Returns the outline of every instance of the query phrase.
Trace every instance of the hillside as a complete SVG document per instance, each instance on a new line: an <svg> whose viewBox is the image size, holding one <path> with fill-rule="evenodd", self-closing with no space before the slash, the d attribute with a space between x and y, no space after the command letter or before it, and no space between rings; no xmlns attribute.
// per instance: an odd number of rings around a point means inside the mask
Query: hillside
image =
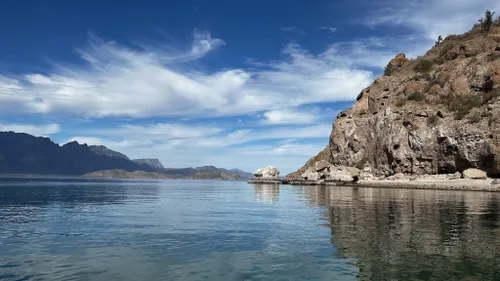
<svg viewBox="0 0 500 281"><path fill-rule="evenodd" d="M195 168L165 169L159 159L137 159L132 161L124 154L111 150L104 146L90 146L76 142L71 142L61 146L53 142L49 138L37 137L22 133L6 132L0 132L0 174L31 174L72 175L84 175L92 177L137 178L160 178L183 179L207 179L230 180L245 180L250 178L251 174L238 170L229 170L208 166Z"/></svg>
<svg viewBox="0 0 500 281"><path fill-rule="evenodd" d="M471 31L461 35L450 35L440 42L423 56L416 59L409 59L403 54L399 54L387 65L384 76L378 78L368 87L362 90L351 108L339 113L333 125L333 129L327 147L297 171L287 176L287 180L316 180L328 177L327 173L320 172L325 161L331 166L357 168L362 172L362 176L389 177L396 174L411 175L429 175L461 172L469 168L477 168L484 171L491 177L500 177L500 21L496 21L488 31L481 24L475 25Z"/></svg>
<svg viewBox="0 0 500 281"><path fill-rule="evenodd" d="M61 146L53 142L49 138L37 137L22 133L6 132L0 132L0 173L7 174L39 174L82 175L93 171L113 169L120 169L128 171L142 170L147 171L154 171L149 165L139 164L122 157L114 157L117 155L123 155L116 152L111 152L106 148L99 148L99 153L95 153L95 149L85 144L80 144L76 142L71 142ZM104 152L113 154L113 156L102 154Z"/></svg>
<svg viewBox="0 0 500 281"><path fill-rule="evenodd" d="M167 179L171 178L164 174L156 172L134 171L133 172L116 169L112 170L97 171L90 173L85 174L84 177L95 178L112 178L133 179Z"/></svg>

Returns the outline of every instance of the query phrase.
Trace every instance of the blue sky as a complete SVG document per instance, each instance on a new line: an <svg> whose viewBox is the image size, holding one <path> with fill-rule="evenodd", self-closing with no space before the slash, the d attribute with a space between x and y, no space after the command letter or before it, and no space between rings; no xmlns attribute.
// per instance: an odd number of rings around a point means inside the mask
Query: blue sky
<svg viewBox="0 0 500 281"><path fill-rule="evenodd" d="M61 144L73 140L90 144L102 144L135 158L159 158L166 167L180 167L210 165L227 168L238 168L249 171L268 165L280 167L283 175L297 169L326 146L334 119L339 110L349 107L358 93L380 75L386 63L400 51L413 58L424 53L438 36L464 32L477 22L486 9L500 11L500 2L492 0L360 0L216 1L38 1L1 1L0 9L0 130L10 130L48 137Z"/></svg>

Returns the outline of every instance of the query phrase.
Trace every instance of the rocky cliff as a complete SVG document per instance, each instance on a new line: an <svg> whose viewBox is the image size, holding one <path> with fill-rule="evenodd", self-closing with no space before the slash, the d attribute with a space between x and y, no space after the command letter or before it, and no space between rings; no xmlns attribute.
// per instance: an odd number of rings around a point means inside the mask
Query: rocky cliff
<svg viewBox="0 0 500 281"><path fill-rule="evenodd" d="M104 156L120 158L128 160L130 160L127 156L119 152L111 150L106 147L102 145L90 145L89 148L91 151L99 155L104 155ZM139 163L142 164L144 163Z"/></svg>
<svg viewBox="0 0 500 281"><path fill-rule="evenodd" d="M316 156L312 158L299 170L287 176L287 180L308 180L319 172L323 162L336 166L355 167L365 174L377 177L388 177L399 173L412 175L439 174L461 172L469 168L477 168L486 172L491 177L500 177L500 27L497 21L488 32L478 24L470 31L461 35L450 35L423 56L416 59L408 59L404 54L400 54L390 61L385 70L384 76L378 78L368 87L362 90L351 108L339 113L334 123L328 146ZM324 173L317 177L325 177Z"/></svg>
<svg viewBox="0 0 500 281"><path fill-rule="evenodd" d="M140 164L145 164L151 167L156 171L161 172L163 172L165 169L161 162L157 159L154 159L148 158L146 159L134 159L133 161Z"/></svg>

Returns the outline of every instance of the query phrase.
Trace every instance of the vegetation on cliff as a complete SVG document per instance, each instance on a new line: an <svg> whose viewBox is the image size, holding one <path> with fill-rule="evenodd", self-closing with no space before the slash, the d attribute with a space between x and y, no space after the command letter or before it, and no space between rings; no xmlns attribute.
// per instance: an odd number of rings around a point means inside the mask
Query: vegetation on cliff
<svg viewBox="0 0 500 281"><path fill-rule="evenodd" d="M334 166L356 167L369 174L386 177L400 173L413 175L436 174L461 172L470 168L479 168L494 177L500 176L500 87L500 19L494 20L494 13L488 11L483 19L468 32L460 35L450 35L445 38L439 38L434 47L423 56L415 59L409 59L403 54L399 54L389 62L384 71L384 75L376 79L373 84L360 92L354 105L337 116L328 146L319 154L308 161L304 167L286 177L290 180L299 180L307 177L306 171L314 172L314 164L323 159Z"/></svg>

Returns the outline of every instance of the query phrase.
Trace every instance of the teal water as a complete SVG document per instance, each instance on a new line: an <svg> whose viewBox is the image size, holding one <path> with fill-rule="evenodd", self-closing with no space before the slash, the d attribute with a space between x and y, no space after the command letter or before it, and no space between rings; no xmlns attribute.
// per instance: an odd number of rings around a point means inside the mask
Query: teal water
<svg viewBox="0 0 500 281"><path fill-rule="evenodd" d="M251 185L241 182L203 181L126 181L119 182L39 179L41 180L3 179L0 183L0 280L468 280L500 280L500 195L493 193L324 187L306 187Z"/></svg>

